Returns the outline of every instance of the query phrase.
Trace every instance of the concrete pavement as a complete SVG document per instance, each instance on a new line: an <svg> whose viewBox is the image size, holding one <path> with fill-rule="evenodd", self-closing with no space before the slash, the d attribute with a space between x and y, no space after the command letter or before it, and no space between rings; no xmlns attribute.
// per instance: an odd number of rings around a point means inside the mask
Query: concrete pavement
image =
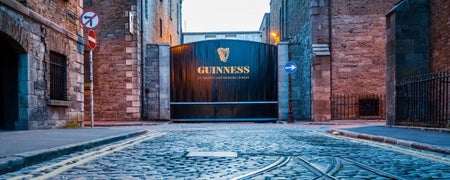
<svg viewBox="0 0 450 180"><path fill-rule="evenodd" d="M0 174L13 171L57 157L75 152L109 143L142 134L147 131L140 125L139 127L123 127L119 128L113 127L103 127L72 129L33 130L25 131L0 131Z"/></svg>
<svg viewBox="0 0 450 180"><path fill-rule="evenodd" d="M328 130L328 132L337 135L341 135L349 137L374 141L391 144L409 147L424 150L446 154L450 154L450 129L446 128L412 128L396 126L391 127L385 126L362 126L364 127L341 128L335 128Z"/></svg>

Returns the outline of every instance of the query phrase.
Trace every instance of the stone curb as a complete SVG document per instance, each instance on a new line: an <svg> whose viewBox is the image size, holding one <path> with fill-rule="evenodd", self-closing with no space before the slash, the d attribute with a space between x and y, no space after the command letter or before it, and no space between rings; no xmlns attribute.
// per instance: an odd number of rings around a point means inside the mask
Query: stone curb
<svg viewBox="0 0 450 180"><path fill-rule="evenodd" d="M149 131L144 130L127 133L116 136L113 136L99 139L80 143L67 145L53 148L22 153L9 156L0 159L0 175L10 172L16 171L28 166L36 164L59 157L65 155L79 151L103 145L125 139L141 135L146 133Z"/></svg>
<svg viewBox="0 0 450 180"><path fill-rule="evenodd" d="M439 146L422 143L415 142L413 141L401 140L382 136L378 136L360 133L358 133L342 130L332 129L327 131L329 133L335 135L340 135L348 137L367 140L396 145L409 147L412 148L423 150L440 153L445 154L450 154L450 148L441 147Z"/></svg>
<svg viewBox="0 0 450 180"><path fill-rule="evenodd" d="M391 126L389 127L398 128L411 129L415 130L424 131L430 131L435 132L446 133L450 134L450 128L437 128L423 127L407 126Z"/></svg>

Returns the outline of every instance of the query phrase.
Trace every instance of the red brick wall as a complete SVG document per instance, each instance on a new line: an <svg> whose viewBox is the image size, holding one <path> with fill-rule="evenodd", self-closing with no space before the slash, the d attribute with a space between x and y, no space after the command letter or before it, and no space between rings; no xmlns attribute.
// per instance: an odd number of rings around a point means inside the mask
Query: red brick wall
<svg viewBox="0 0 450 180"><path fill-rule="evenodd" d="M431 39L430 38L431 45L432 72L437 72L450 71L450 49L449 51L450 45L450 1L446 0L430 0L430 7Z"/></svg>
<svg viewBox="0 0 450 180"><path fill-rule="evenodd" d="M386 42L385 15L397 0L376 0L354 1L335 0L332 3L332 95L343 94L385 94L385 73L386 65L385 44Z"/></svg>
<svg viewBox="0 0 450 180"><path fill-rule="evenodd" d="M130 120L136 120L140 119L140 69L138 61L139 54L137 49L138 47L137 34L131 34L128 27L130 11L136 13L136 4L126 1L92 1L92 3L87 3L85 9L93 10L99 13L100 23L95 30L97 37L97 45L94 51L93 65L94 83L94 117L95 121ZM85 96L85 120L89 120L90 115L89 96ZM85 72L89 72L88 68Z"/></svg>
<svg viewBox="0 0 450 180"><path fill-rule="evenodd" d="M67 21L71 18L67 18L66 14L66 10L69 10L75 13L76 17L77 16L81 15L82 11L82 5L84 1L80 0L65 2L65 0L54 0L50 1L46 0L27 0L26 5L28 8L36 12L40 15L47 19L51 20L61 26L72 32L76 32L78 27L78 19L75 21L71 21L73 20Z"/></svg>

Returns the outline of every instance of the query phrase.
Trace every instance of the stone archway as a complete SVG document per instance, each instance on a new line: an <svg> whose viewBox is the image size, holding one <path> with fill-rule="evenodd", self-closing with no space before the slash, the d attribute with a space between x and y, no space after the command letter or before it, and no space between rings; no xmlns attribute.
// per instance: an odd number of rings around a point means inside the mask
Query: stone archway
<svg viewBox="0 0 450 180"><path fill-rule="evenodd" d="M0 32L0 55L1 53L0 69L0 129L7 130L13 130L24 129L27 127L21 127L28 122L20 122L27 119L21 118L20 107L24 105L19 104L27 102L26 100L19 101L20 92L26 88L21 86L20 79L24 79L19 74L25 75L27 70L26 68L21 68L21 64L26 61L26 56L22 55L26 52L14 39L9 36L5 34Z"/></svg>

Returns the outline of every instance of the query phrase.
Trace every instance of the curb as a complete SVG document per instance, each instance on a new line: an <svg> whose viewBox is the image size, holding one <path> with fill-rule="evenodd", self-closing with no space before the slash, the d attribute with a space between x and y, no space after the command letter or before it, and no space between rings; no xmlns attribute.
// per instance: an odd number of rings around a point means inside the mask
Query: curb
<svg viewBox="0 0 450 180"><path fill-rule="evenodd" d="M134 137L147 133L149 131L143 130L130 133L126 133L121 135L109 137L80 143L63 146L48 149L22 153L9 156L0 159L0 175L10 172L16 171L28 166L36 164L56 158L61 156L88 149L103 145L117 141L129 138Z"/></svg>
<svg viewBox="0 0 450 180"><path fill-rule="evenodd" d="M420 143L412 141L401 140L382 136L378 136L361 133L357 133L343 130L332 129L327 131L329 133L335 135L339 135L348 137L373 141L384 143L408 147L422 150L434 152L445 154L450 154L450 149L448 148L422 143Z"/></svg>

